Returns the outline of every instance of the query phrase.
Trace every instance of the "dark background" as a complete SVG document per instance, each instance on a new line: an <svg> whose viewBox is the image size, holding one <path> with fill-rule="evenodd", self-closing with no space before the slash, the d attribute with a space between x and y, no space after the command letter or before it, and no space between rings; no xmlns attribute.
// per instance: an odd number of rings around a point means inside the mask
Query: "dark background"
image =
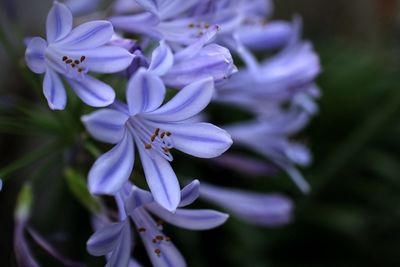
<svg viewBox="0 0 400 267"><path fill-rule="evenodd" d="M344 266L400 266L400 37L399 0L338 0L332 1L310 0L278 0L274 18L291 20L293 14L299 14L303 17L305 37L313 42L321 58L323 72L318 80L323 93L319 103L320 111L306 130L294 138L308 143L314 154L314 165L302 171L313 187L309 196L300 195L283 173L273 180L269 178L254 180L236 176L234 185L259 191L283 191L293 198L296 204L294 221L290 225L273 229L250 226L233 218L223 227L208 232L198 233L167 227L167 231L186 258L190 266L247 266L251 267ZM24 156L23 166L10 174L0 197L0 266L15 266L12 249L13 213L16 196L23 182L32 178L35 198L31 224L69 257L90 262L91 266L101 266L101 260L89 256L85 251L85 242L90 235L89 215L68 189L62 172L65 162L75 167L82 137L82 128L77 120L81 110L70 102L70 115L50 115L38 88L31 89L40 82L40 78L26 70L23 64L21 38L26 35L42 33L47 12L51 1L27 0L11 1L1 0L1 35L0 50L0 174L10 164ZM178 162L177 172L186 175L204 175L211 181L230 174L209 166L203 169L192 169L197 163L180 167ZM60 266L45 255L40 249L32 245L36 257L47 266ZM138 258L146 260L143 248L138 243L136 253ZM25 156L37 151L40 160L29 160ZM45 145L54 140L61 144L58 148ZM35 106L27 103L24 111L18 109L24 102L36 102ZM83 174L86 167L77 167Z"/></svg>

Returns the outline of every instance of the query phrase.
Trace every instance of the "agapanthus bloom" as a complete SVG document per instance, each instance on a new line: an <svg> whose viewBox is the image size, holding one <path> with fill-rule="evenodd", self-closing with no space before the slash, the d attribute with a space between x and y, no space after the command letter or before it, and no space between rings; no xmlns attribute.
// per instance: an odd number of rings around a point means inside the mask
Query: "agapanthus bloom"
<svg viewBox="0 0 400 267"><path fill-rule="evenodd" d="M136 73L129 81L126 97L128 106L120 105L118 109L102 109L82 118L88 132L98 140L116 145L113 149L101 156L95 163L89 173L89 188L92 193L101 194L113 194L119 191L124 183L128 180L132 170L134 161L134 143L138 149L147 182L157 202L168 210L175 210L180 200L180 187L176 176L169 163L173 158L171 153L172 147L196 157L209 158L218 156L227 150L233 142L227 132L209 123L194 123L185 121L202 111L210 101L213 95L214 89L212 78L203 79L186 86L172 99L161 106L165 96L166 89L160 78L152 72L141 68Z"/></svg>
<svg viewBox="0 0 400 267"><path fill-rule="evenodd" d="M31 38L28 42L26 53L26 60L27 64L32 71L39 74L44 74L43 91L46 98L51 109L64 109L66 104L67 98L65 89L60 76L64 77L74 91L86 104L96 107L101 107L110 105L115 100L115 94L113 89L105 83L89 75L88 72L101 73L113 73L121 71L130 65L133 57L127 50L119 47L107 45L111 38L114 32L111 23L107 21L93 21L82 24L72 30L73 18L71 12L65 5L55 2L48 15L46 25L47 41L40 37Z"/></svg>
<svg viewBox="0 0 400 267"><path fill-rule="evenodd" d="M170 237L166 236L162 231L162 222L154 220L153 215L170 224L187 229L194 230L205 230L214 228L224 223L227 219L229 215L212 210L182 209L195 201L199 195L199 182L195 180L180 191L180 199L179 208L173 213L165 209L155 202L151 194L129 183L127 183L124 187L116 196L120 217L120 221L105 226L96 231L88 241L87 244L88 251L93 255L99 256L104 255L109 255L107 266L127 266L131 255L130 249L132 245L130 220L132 221L136 229L144 244L151 261L153 265L159 267L168 266L181 267L186 266L186 262L180 252L173 244Z"/></svg>

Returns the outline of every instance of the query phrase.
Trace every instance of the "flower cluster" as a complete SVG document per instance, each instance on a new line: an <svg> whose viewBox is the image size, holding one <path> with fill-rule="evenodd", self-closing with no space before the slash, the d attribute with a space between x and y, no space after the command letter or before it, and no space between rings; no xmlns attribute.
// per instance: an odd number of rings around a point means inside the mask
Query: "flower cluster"
<svg viewBox="0 0 400 267"><path fill-rule="evenodd" d="M218 158L210 162L225 168L251 173L272 174L281 168L289 174L302 191L307 192L310 188L295 166L310 164L311 158L308 148L290 138L300 131L318 110L314 100L320 95L314 81L320 70L319 61L310 43L301 39L301 21L297 17L291 22L269 20L273 5L267 0L246 1L242 0L186 0L114 0L113 9L114 15L108 19L86 22L73 28L73 14L78 15L95 10L99 1L68 1L63 4L55 1L46 20L46 40L40 37L27 38L26 63L33 72L44 75L43 92L51 109L63 110L68 102L64 81L86 105L100 109L84 115L81 119L88 133L96 140L113 145L111 149L98 157L88 172L88 189L94 195L109 195L115 200L118 216L112 217L113 208L103 205L102 213L93 215L94 233L87 243L89 254L107 257L107 266L140 266L132 257L134 229L141 238L154 266L186 266L185 260L171 241L162 231L162 224L157 218L176 226L194 230L204 230L219 226L225 222L229 215L217 211L182 209L199 197L220 206L230 213L250 223L267 226L276 226L289 222L292 214L292 201L283 195L248 192L244 190L225 188L194 180L182 189L177 175L172 168L174 149L198 158ZM219 127L205 121L208 117L202 112L211 102L216 105L229 105L251 114L253 119ZM113 74L127 81L122 98L117 98L114 89L102 80L96 73ZM225 153L233 143L243 149L250 149L266 158L268 163L231 153ZM136 182L142 168L149 191L139 188ZM243 63L240 68L234 64L233 55ZM253 53L273 55L262 60ZM135 161L135 150L141 159Z"/></svg>

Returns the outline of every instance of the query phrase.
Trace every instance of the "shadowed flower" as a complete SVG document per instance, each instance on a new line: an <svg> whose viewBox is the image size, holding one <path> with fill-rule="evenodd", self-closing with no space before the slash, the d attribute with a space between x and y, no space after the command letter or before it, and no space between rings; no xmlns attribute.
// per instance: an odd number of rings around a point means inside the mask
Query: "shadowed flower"
<svg viewBox="0 0 400 267"><path fill-rule="evenodd" d="M152 72L142 68L130 79L127 90L127 106L119 104L118 109L103 109L83 117L82 120L90 134L98 140L117 145L98 159L89 172L89 187L91 192L97 194L113 194L119 191L124 183L128 180L133 168L134 158L134 144L136 144L141 159L147 182L157 202L168 210L175 210L180 200L178 180L169 163L173 158L170 150L174 148L191 155L203 158L212 158L220 155L231 146L232 140L227 132L209 123L193 123L184 121L196 115L204 109L211 100L214 90L212 78L203 79L186 86L172 99L160 107L165 97L166 88L160 78Z"/></svg>
<svg viewBox="0 0 400 267"><path fill-rule="evenodd" d="M51 109L64 109L66 104L67 98L65 89L61 79L60 75L64 77L74 91L86 104L96 107L101 107L109 105L114 101L115 94L112 88L108 85L88 75L88 72L101 73L114 73L123 70L130 65L133 57L128 51L122 48L106 45L111 39L114 32L111 24L106 21L93 21L82 24L72 30L73 18L71 12L65 5L55 2L48 15L46 24L47 40L39 37L31 38L28 43L25 56L27 64L32 71L38 74L44 74L43 91L46 98Z"/></svg>

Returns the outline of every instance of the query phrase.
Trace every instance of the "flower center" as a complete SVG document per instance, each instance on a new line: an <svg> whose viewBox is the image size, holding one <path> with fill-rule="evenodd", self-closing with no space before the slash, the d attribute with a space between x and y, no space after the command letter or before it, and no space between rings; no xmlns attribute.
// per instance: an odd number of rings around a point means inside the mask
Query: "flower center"
<svg viewBox="0 0 400 267"><path fill-rule="evenodd" d="M153 126L146 124L145 120L135 117L131 117L128 123L129 127L130 125L131 132L136 138L138 145L143 145L145 149L153 159L154 156L153 153L157 153L161 156L169 161L174 160L170 151L173 147L172 132L168 131L153 127Z"/></svg>
<svg viewBox="0 0 400 267"><path fill-rule="evenodd" d="M79 59L76 59L65 56L62 57L62 61L66 64L67 70L67 72L74 71L75 71L78 73L85 73L89 72L87 70L82 64L86 59L86 56L82 55Z"/></svg>

